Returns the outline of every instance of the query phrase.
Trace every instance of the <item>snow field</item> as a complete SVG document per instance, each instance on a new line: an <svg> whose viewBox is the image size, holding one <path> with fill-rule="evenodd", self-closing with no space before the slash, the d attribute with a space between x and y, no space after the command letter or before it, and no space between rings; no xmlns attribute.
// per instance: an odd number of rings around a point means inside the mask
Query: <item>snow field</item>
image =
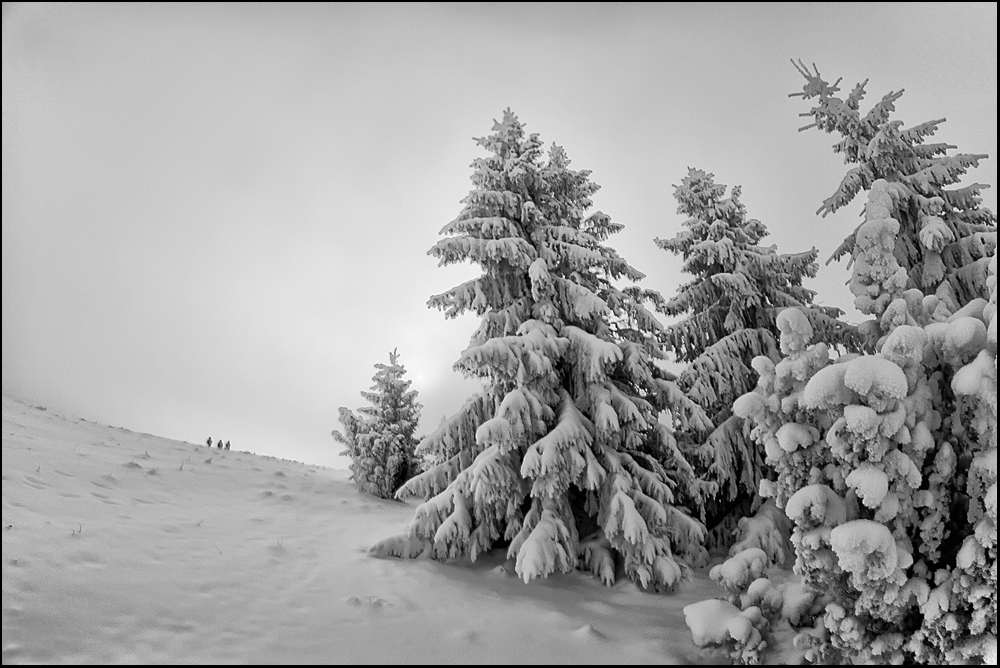
<svg viewBox="0 0 1000 668"><path fill-rule="evenodd" d="M378 539L401 531L413 515L413 506L357 493L346 472L237 451L222 451L83 421L74 421L3 398L3 663L452 663L712 663L726 654L698 651L684 622L683 606L722 594L704 570L696 571L693 584L672 595L644 594L623 576L613 588L581 570L523 584L501 549L482 556L474 563L372 558L366 549Z"/></svg>

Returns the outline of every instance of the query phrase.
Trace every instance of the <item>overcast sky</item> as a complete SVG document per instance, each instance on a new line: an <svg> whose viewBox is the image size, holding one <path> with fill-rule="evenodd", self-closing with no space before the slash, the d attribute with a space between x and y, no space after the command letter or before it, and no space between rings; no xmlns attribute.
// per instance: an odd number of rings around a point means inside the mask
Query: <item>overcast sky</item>
<svg viewBox="0 0 1000 668"><path fill-rule="evenodd" d="M789 59L815 62L830 81L842 76L845 89L868 77L869 104L891 90L906 89L895 116L908 125L946 116L937 138L990 157L971 179L996 185L997 4L607 4L207 5L3 4L2 364L3 393L87 419L184 440L229 439L235 448L344 468L349 463L331 437L339 406L358 408L378 363L396 347L424 406L420 432L427 433L479 386L451 370L478 323L472 315L452 320L426 306L427 298L480 274L472 265L442 268L427 253L470 189L471 161L485 154L475 144L509 106L547 145L556 141L601 187L594 204L626 227L608 242L648 278L642 284L670 297L683 280L678 259L653 245L682 229L672 192L691 166L713 172L724 185L741 184L749 215L763 221L782 253L818 248L823 262L856 224L860 204L822 220L814 214L847 169L830 147L835 138L816 131L798 133L807 103L787 95L803 85ZM846 263L832 263L809 283L822 303L850 307ZM984 203L996 211L996 191L989 190Z"/></svg>

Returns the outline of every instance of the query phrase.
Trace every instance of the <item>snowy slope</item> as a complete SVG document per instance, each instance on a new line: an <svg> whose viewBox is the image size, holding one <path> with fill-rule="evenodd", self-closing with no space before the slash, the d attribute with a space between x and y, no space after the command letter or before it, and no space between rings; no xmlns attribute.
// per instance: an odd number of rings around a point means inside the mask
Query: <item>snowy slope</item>
<svg viewBox="0 0 1000 668"><path fill-rule="evenodd" d="M74 421L4 398L2 447L3 663L318 663L488 663L728 663L720 652L695 648L681 611L686 604L723 593L701 570L692 585L674 595L645 594L625 579L610 589L583 572L522 583L501 551L471 564L375 559L365 552L373 541L401 531L412 516L412 506L358 494L344 471L170 440L83 421Z"/></svg>

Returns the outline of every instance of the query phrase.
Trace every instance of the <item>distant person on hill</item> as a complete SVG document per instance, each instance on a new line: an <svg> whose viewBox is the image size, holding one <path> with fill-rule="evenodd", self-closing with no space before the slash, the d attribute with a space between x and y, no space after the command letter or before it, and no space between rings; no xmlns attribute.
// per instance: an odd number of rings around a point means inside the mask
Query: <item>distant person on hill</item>
<svg viewBox="0 0 1000 668"><path fill-rule="evenodd" d="M223 442L220 438L216 443L216 447L219 449L222 449L223 447Z"/></svg>
<svg viewBox="0 0 1000 668"><path fill-rule="evenodd" d="M224 449L226 450L230 450L230 443L228 440L225 442Z"/></svg>
<svg viewBox="0 0 1000 668"><path fill-rule="evenodd" d="M212 447L212 438L210 435L207 440L207 445L209 448Z"/></svg>

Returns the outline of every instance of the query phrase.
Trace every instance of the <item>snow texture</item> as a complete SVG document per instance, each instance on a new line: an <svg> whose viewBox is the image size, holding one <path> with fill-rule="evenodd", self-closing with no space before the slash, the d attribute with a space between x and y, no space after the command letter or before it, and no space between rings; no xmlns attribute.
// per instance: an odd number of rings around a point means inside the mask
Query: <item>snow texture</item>
<svg viewBox="0 0 1000 668"><path fill-rule="evenodd" d="M831 408L841 406L855 402L858 398L857 394L847 386L844 380L848 368L847 363L829 365L819 370L810 378L803 391L802 398L803 405L808 408Z"/></svg>
<svg viewBox="0 0 1000 668"><path fill-rule="evenodd" d="M907 395L907 380L901 368L896 364L889 360L879 356L866 356L846 363L846 370L844 374L844 384L853 391L866 398L870 404L877 402L881 406L890 399L902 400Z"/></svg>
<svg viewBox="0 0 1000 668"><path fill-rule="evenodd" d="M886 579L896 572L898 564L896 543L889 529L883 524L868 520L858 519L836 526L831 530L830 537L831 546L837 556L839 565L842 569L855 575L861 581Z"/></svg>
<svg viewBox="0 0 1000 668"><path fill-rule="evenodd" d="M789 541L790 523L784 512L777 508L773 499L767 499L753 516L740 518L736 531L736 541L728 552L732 556L749 548L758 548L764 552L770 563L780 566L786 566L793 554Z"/></svg>
<svg viewBox="0 0 1000 668"><path fill-rule="evenodd" d="M713 567L710 571L709 577L731 592L744 590L749 583L762 576L771 563L766 553L761 548L751 547L738 552L724 562Z"/></svg>
<svg viewBox="0 0 1000 668"><path fill-rule="evenodd" d="M820 433L814 426L795 423L786 423L780 427L777 432L776 437L781 448L787 453L791 453L801 447L805 447L817 441Z"/></svg>
<svg viewBox="0 0 1000 668"><path fill-rule="evenodd" d="M846 518L846 507L843 499L834 492L829 486L822 484L814 484L799 489L789 499L785 507L785 512L790 519L798 523L813 525L821 523L831 526L840 525Z"/></svg>
<svg viewBox="0 0 1000 668"><path fill-rule="evenodd" d="M790 342L807 341L812 339L813 329L805 315L800 309L792 308L787 308L779 312L775 323L782 334L792 334L796 336L787 336L782 339L782 353L788 355L801 349L801 344L794 344Z"/></svg>
<svg viewBox="0 0 1000 668"><path fill-rule="evenodd" d="M880 351L882 356L902 368L911 365L922 363L925 348L928 338L923 328L910 325L901 325L893 330L887 337Z"/></svg>
<svg viewBox="0 0 1000 668"><path fill-rule="evenodd" d="M867 508L876 508L882 504L888 490L889 478L883 469L865 462L846 476L846 484L854 490Z"/></svg>
<svg viewBox="0 0 1000 668"><path fill-rule="evenodd" d="M752 613L747 614L731 603L717 599L708 599L684 606L685 621L691 631L693 641L699 648L712 644L723 644L731 640L746 641L753 626L751 619Z"/></svg>
<svg viewBox="0 0 1000 668"><path fill-rule="evenodd" d="M782 601L781 618L786 619L794 626L798 626L810 612L817 597L816 593L800 580L788 582L781 586Z"/></svg>

